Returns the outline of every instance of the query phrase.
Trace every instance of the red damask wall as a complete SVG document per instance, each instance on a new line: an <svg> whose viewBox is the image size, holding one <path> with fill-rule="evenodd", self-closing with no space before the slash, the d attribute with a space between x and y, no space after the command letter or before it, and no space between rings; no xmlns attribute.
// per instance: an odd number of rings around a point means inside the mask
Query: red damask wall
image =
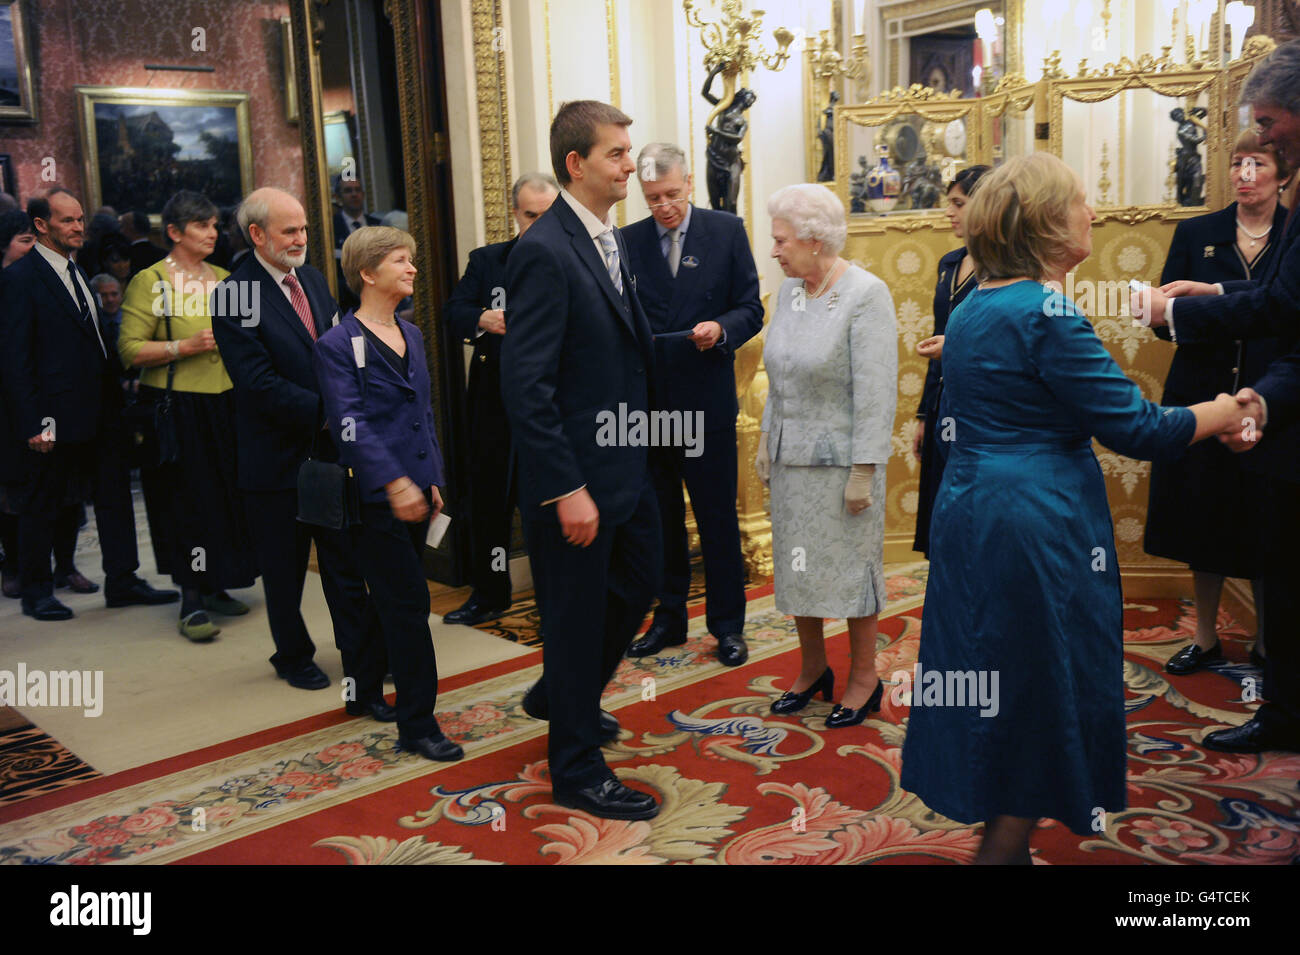
<svg viewBox="0 0 1300 955"><path fill-rule="evenodd" d="M43 158L54 157L57 180L85 196L74 86L103 85L181 89L205 89L249 92L255 186L276 185L300 195L303 184L302 157L298 128L285 120L285 91L279 18L288 15L288 4L244 0L25 0L35 61L39 122L34 126L0 125L0 152L13 155L21 200L49 184L41 179ZM144 64L213 66L213 73L146 71ZM192 50L194 28L205 29L206 53Z"/></svg>

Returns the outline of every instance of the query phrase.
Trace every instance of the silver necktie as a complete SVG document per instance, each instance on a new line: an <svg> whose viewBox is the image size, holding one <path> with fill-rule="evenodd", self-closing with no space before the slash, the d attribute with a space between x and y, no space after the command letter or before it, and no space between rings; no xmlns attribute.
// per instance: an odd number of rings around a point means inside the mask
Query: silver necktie
<svg viewBox="0 0 1300 955"><path fill-rule="evenodd" d="M681 257L681 241L678 229L673 229L668 233L670 241L667 263L671 273L675 278L678 271Z"/></svg>
<svg viewBox="0 0 1300 955"><path fill-rule="evenodd" d="M612 228L600 234L598 240L603 250L607 270L616 289L621 296L624 290L621 276L620 261L617 247Z"/></svg>

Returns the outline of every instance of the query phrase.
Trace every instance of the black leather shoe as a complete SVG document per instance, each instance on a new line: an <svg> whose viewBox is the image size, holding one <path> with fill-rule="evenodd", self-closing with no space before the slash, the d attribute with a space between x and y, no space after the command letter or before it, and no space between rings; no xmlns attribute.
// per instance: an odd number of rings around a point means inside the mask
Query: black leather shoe
<svg viewBox="0 0 1300 955"><path fill-rule="evenodd" d="M832 670L828 666L821 676L809 687L805 691L798 693L791 691L787 691L770 707L773 714L784 715L797 712L803 709L819 690L823 693L823 698L829 702L833 697L834 677Z"/></svg>
<svg viewBox="0 0 1300 955"><path fill-rule="evenodd" d="M728 666L738 666L746 662L748 655L748 649L742 634L737 634L722 635L717 638L719 660Z"/></svg>
<svg viewBox="0 0 1300 955"><path fill-rule="evenodd" d="M1194 643L1183 648L1166 662L1165 671L1174 675L1185 675L1196 672L1210 663L1219 662L1224 660L1220 644L1216 641L1215 645L1209 650L1202 650Z"/></svg>
<svg viewBox="0 0 1300 955"><path fill-rule="evenodd" d="M638 658L656 654L666 647L683 645L687 642L685 632L679 632L655 621L644 636L634 641L629 647L627 653L629 657Z"/></svg>
<svg viewBox="0 0 1300 955"><path fill-rule="evenodd" d="M398 743L398 749L420 755L430 760L447 762L461 760L464 755L463 748L440 733L436 736L428 736L420 738L403 738L399 736Z"/></svg>
<svg viewBox="0 0 1300 955"><path fill-rule="evenodd" d="M531 690L524 695L521 705L524 713L534 719L545 721L549 721L549 712L547 707L540 703ZM612 741L617 738L621 727L618 721L613 715L602 709L599 718L600 731L602 744Z"/></svg>
<svg viewBox="0 0 1300 955"><path fill-rule="evenodd" d="M298 669L290 671L277 670L277 674L280 678L285 680L292 686L299 689L314 690L326 688L330 685L329 677L313 662L309 662Z"/></svg>
<svg viewBox="0 0 1300 955"><path fill-rule="evenodd" d="M74 568L71 572L65 574L55 573L54 578L54 585L55 589L67 588L76 593L83 594L95 593L99 591L99 585L91 581Z"/></svg>
<svg viewBox="0 0 1300 955"><path fill-rule="evenodd" d="M1262 723L1259 719L1255 718L1242 725L1209 733L1203 738L1203 745L1207 748L1223 752L1253 754L1271 751L1300 751L1300 732L1288 733Z"/></svg>
<svg viewBox="0 0 1300 955"><path fill-rule="evenodd" d="M354 701L345 702L345 712L351 716L369 716L377 722L395 722L397 718L396 708L381 699L376 701L365 703Z"/></svg>
<svg viewBox="0 0 1300 955"><path fill-rule="evenodd" d="M597 785L573 791L553 790L553 797L556 803L569 808L578 809L601 818L625 820L651 819L659 814L660 806L653 796L627 787L614 778L610 778Z"/></svg>
<svg viewBox="0 0 1300 955"><path fill-rule="evenodd" d="M133 576L125 586L106 586L105 593L106 605L110 608L123 607L133 605L162 605L178 601L180 597L178 590L157 590L138 577Z"/></svg>
<svg viewBox="0 0 1300 955"><path fill-rule="evenodd" d="M475 626L501 617L509 610L509 606L502 608L490 608L480 602L476 595L471 595L470 599L459 608L445 615L442 621L447 624Z"/></svg>
<svg viewBox="0 0 1300 955"><path fill-rule="evenodd" d="M883 679L878 684L876 689L863 706L857 709L849 709L837 703L825 722L826 728L837 728L860 725L871 712L880 710L883 697Z"/></svg>
<svg viewBox="0 0 1300 955"><path fill-rule="evenodd" d="M0 576L0 590L6 598L21 598L21 581L19 576L15 574L4 574Z"/></svg>
<svg viewBox="0 0 1300 955"><path fill-rule="evenodd" d="M73 611L51 595L34 600L22 599L22 613L40 621L60 621L70 619L74 616Z"/></svg>

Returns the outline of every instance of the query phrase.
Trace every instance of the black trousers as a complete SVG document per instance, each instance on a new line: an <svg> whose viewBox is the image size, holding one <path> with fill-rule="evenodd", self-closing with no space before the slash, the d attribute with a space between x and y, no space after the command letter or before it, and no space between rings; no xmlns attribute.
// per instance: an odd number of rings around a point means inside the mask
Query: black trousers
<svg viewBox="0 0 1300 955"><path fill-rule="evenodd" d="M75 566L75 553L77 538L84 519L84 506L79 505L72 508L65 509L56 521L54 532L53 548L55 575L65 575L71 573Z"/></svg>
<svg viewBox="0 0 1300 955"><path fill-rule="evenodd" d="M441 734L435 715L438 680L436 658L429 625L430 599L422 559L429 520L406 524L395 517L387 503L362 504L360 526L354 530L364 574L379 617L396 690L397 726L401 737L416 738ZM432 497L426 489L426 501Z"/></svg>
<svg viewBox="0 0 1300 955"><path fill-rule="evenodd" d="M691 576L682 484L685 480L700 536L706 580L706 620L709 631L716 636L743 633L745 610L745 574L737 514L737 456L735 429L705 432L699 457L687 457L684 448L660 448L651 454L651 470L661 517L664 558L663 584L655 612L655 622L683 635L687 627L687 601Z"/></svg>
<svg viewBox="0 0 1300 955"><path fill-rule="evenodd" d="M341 653L345 677L355 680L355 700L371 703L383 696L383 678L387 670L387 656L378 616L367 590L351 534L297 522L297 493L295 489L265 492L245 492L245 503L263 584L269 624L277 652L269 659L279 672L294 671L312 660L315 650L300 611L312 540L316 545L322 587L334 627L335 643Z"/></svg>
<svg viewBox="0 0 1300 955"><path fill-rule="evenodd" d="M1300 537L1300 489L1293 483L1275 482L1273 498L1276 521L1272 538L1275 543L1269 550L1269 563L1263 578L1263 615L1266 622L1264 683L1263 694L1267 702L1258 710L1256 718L1267 723L1286 727L1291 733L1300 733L1300 554L1296 549L1296 542Z"/></svg>
<svg viewBox="0 0 1300 955"><path fill-rule="evenodd" d="M601 695L643 621L659 585L662 562L659 519L652 484L646 476L635 511L625 523L611 526L602 519L596 539L585 549L568 544L550 507L548 517L527 522L527 543L544 638L544 675L537 692L545 694L549 716L548 758L553 787L569 790L590 787L612 776L600 751L599 713Z"/></svg>
<svg viewBox="0 0 1300 955"><path fill-rule="evenodd" d="M508 566L512 520L516 504L516 484L513 465L514 458L510 451L508 426L502 425L495 430L475 431L472 436L469 465L470 488L471 582L480 602L490 608L508 608L514 600Z"/></svg>
<svg viewBox="0 0 1300 955"><path fill-rule="evenodd" d="M27 479L20 504L19 543L23 600L33 601L54 594L50 556L60 527L77 526L81 498L88 497L93 501L102 556L106 593L129 582L139 565L129 472L122 454L122 443L113 434L96 441L74 443L59 442L46 454L24 449Z"/></svg>

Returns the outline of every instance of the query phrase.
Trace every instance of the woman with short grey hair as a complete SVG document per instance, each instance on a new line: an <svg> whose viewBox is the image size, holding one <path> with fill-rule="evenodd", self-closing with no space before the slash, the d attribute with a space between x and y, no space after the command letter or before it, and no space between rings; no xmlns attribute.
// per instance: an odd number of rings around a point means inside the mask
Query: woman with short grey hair
<svg viewBox="0 0 1300 955"><path fill-rule="evenodd" d="M897 349L895 310L889 291L879 278L839 257L848 233L843 206L829 190L814 183L781 188L768 202L774 242L772 253L786 274L767 333L764 355L770 385L755 466L765 483L770 483L776 607L795 617L801 645L802 669L789 690L771 706L776 714L801 711L819 690L828 702L833 696L834 676L827 664L823 636L823 618L847 618L852 658L845 694L826 719L827 728L857 725L880 706L884 687L875 670L876 619L885 602L883 559L885 467L889 457L896 399Z"/></svg>

